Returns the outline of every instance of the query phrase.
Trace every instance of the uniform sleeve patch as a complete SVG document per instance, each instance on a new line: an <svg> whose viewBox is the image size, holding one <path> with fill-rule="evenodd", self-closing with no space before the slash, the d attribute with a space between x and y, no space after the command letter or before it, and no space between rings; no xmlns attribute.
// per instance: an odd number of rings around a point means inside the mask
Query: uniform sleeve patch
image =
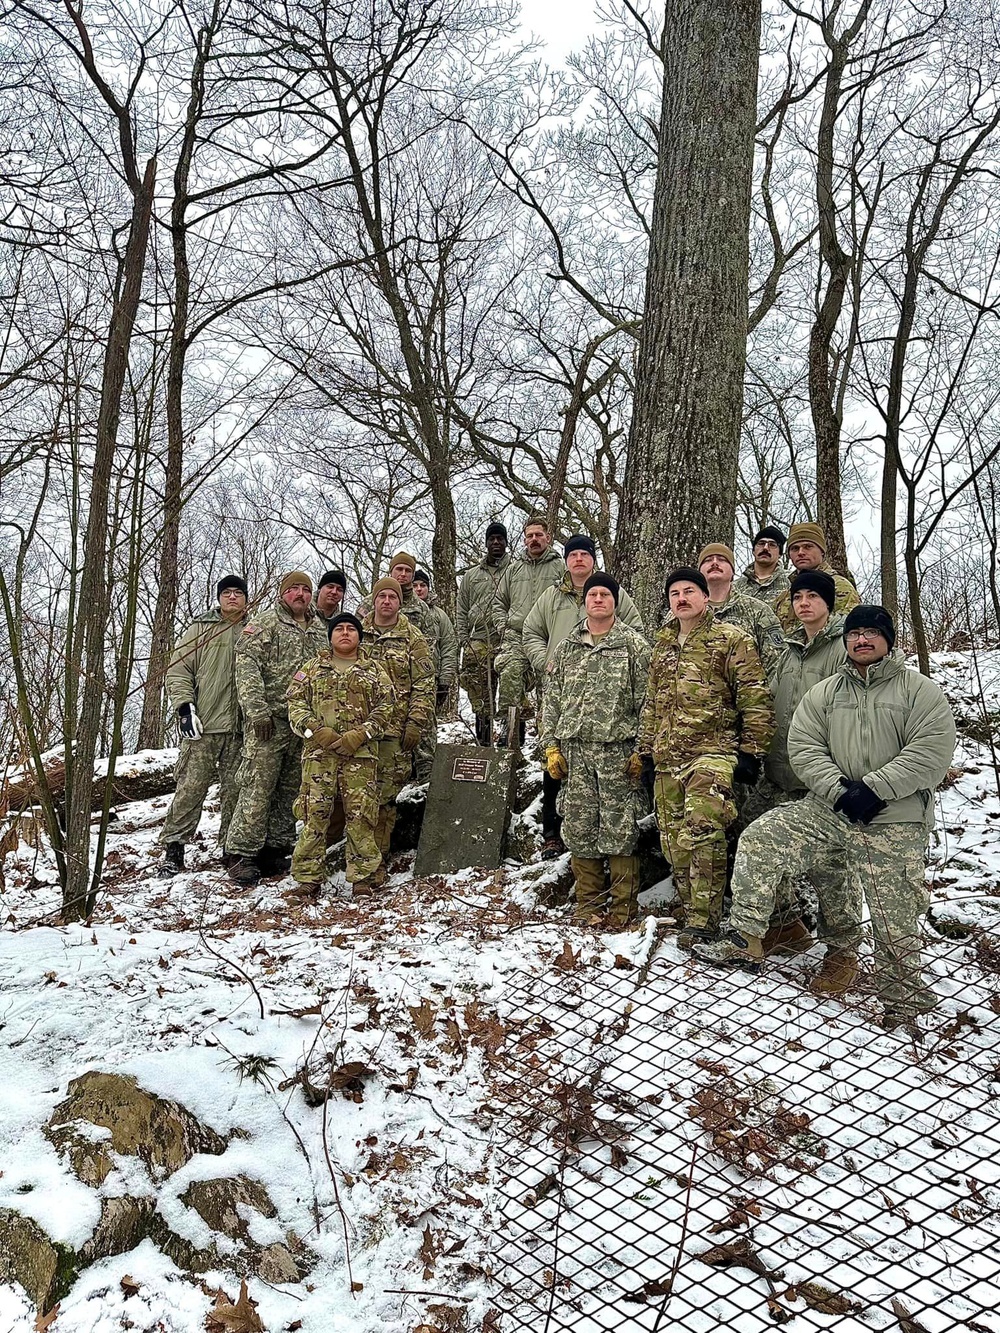
<svg viewBox="0 0 1000 1333"><path fill-rule="evenodd" d="M247 635L254 635L260 632L260 626L251 624L244 627L243 633Z"/></svg>
<svg viewBox="0 0 1000 1333"><path fill-rule="evenodd" d="M294 674L293 679L297 681L305 681L307 677L306 673L300 670Z"/></svg>

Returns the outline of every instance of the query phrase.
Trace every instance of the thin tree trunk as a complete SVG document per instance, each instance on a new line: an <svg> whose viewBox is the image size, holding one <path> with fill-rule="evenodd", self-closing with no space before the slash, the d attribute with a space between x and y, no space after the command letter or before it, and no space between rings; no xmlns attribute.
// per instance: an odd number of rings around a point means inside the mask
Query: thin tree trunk
<svg viewBox="0 0 1000 1333"><path fill-rule="evenodd" d="M906 536L905 540L904 561L906 571L911 628L920 672L926 676L930 675L929 653L925 627L920 600L919 571L916 544L916 499L915 488L907 487Z"/></svg>
<svg viewBox="0 0 1000 1333"><path fill-rule="evenodd" d="M670 0L666 7L663 35L664 71L658 164L634 404L616 549L617 574L632 593L648 625L658 614L665 566L692 560L705 540L733 540L748 314L749 230L761 10L758 0Z"/></svg>

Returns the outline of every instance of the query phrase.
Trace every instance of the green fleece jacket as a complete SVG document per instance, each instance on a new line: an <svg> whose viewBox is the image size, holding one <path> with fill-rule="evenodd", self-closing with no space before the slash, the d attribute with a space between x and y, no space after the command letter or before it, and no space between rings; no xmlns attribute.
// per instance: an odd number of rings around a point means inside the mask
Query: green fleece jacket
<svg viewBox="0 0 1000 1333"><path fill-rule="evenodd" d="M524 555L512 561L501 577L493 603L494 624L504 643L519 640L525 620L541 594L549 586L559 582L565 570L563 557L550 547L535 561Z"/></svg>
<svg viewBox="0 0 1000 1333"><path fill-rule="evenodd" d="M813 795L832 805L844 789L840 778L864 781L887 805L873 823L934 823L933 794L951 765L957 734L951 709L941 689L927 678L905 667L903 654L897 650L869 668L864 679L850 662L806 692L794 714L788 736L788 755L792 768Z"/></svg>
<svg viewBox="0 0 1000 1333"><path fill-rule="evenodd" d="M235 733L242 728L234 672L235 648L247 620L226 621L217 609L197 617L176 643L165 676L165 684L174 711L184 704L193 704L206 734Z"/></svg>
<svg viewBox="0 0 1000 1333"><path fill-rule="evenodd" d="M571 577L567 571L559 583L544 589L525 619L522 632L522 642L525 654L536 674L544 671L548 663L552 662L559 646L570 634L585 615L582 594L573 588ZM616 611L616 620L644 634L642 619L631 597L625 590L621 590Z"/></svg>
<svg viewBox="0 0 1000 1333"><path fill-rule="evenodd" d="M769 780L786 792L803 794L804 787L788 761L788 733L792 718L799 703L809 689L832 674L847 660L843 634L844 616L832 614L823 628L810 642L802 625L784 638L784 650L781 656L776 677L772 683L776 721L775 736L765 762L765 771Z"/></svg>

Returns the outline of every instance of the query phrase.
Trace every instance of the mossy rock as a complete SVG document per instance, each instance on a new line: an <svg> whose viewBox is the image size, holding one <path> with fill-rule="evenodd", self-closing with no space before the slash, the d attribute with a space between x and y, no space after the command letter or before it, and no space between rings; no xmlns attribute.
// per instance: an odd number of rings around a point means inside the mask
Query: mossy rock
<svg viewBox="0 0 1000 1333"><path fill-rule="evenodd" d="M286 1233L285 1243L277 1242L262 1246L253 1240L245 1213L252 1209L268 1220L277 1217L277 1211L264 1186L259 1182L241 1175L233 1178L219 1178L193 1182L180 1197L180 1201L194 1210L213 1231L221 1233L240 1244L246 1254L251 1270L266 1281L281 1283L296 1282L308 1271L308 1264L295 1258L295 1253L302 1255L305 1247L293 1232Z"/></svg>
<svg viewBox="0 0 1000 1333"><path fill-rule="evenodd" d="M65 1296L74 1282L80 1267L78 1258L71 1249L50 1239L34 1221L12 1210L0 1209L0 1280L21 1286L40 1311L45 1312Z"/></svg>

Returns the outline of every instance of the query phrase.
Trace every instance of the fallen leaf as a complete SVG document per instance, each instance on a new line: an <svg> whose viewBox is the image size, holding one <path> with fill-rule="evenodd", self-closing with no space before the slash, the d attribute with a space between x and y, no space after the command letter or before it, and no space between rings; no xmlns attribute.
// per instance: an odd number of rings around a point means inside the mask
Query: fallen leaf
<svg viewBox="0 0 1000 1333"><path fill-rule="evenodd" d="M235 1305L222 1289L217 1294L215 1306L206 1315L206 1329L211 1333L264 1333L264 1327L256 1312L255 1305L249 1298L246 1281L242 1280L239 1296Z"/></svg>
<svg viewBox="0 0 1000 1333"><path fill-rule="evenodd" d="M621 970L632 970L634 966L633 962L628 958L620 954L616 954L614 961L614 968Z"/></svg>
<svg viewBox="0 0 1000 1333"><path fill-rule="evenodd" d="M892 1298L891 1304L898 1321L900 1329L905 1333L926 1333L925 1327L917 1321L899 1300Z"/></svg>
<svg viewBox="0 0 1000 1333"><path fill-rule="evenodd" d="M436 1011L428 999L422 999L419 1006L407 1006L413 1022L413 1026L420 1035L426 1038L433 1037L436 1018Z"/></svg>
<svg viewBox="0 0 1000 1333"><path fill-rule="evenodd" d="M57 1303L52 1309L45 1313L39 1312L36 1317L35 1326L37 1333L42 1333L51 1326L58 1316L61 1304Z"/></svg>
<svg viewBox="0 0 1000 1333"><path fill-rule="evenodd" d="M141 1284L134 1279L131 1275L126 1274L120 1280L120 1286L126 1298L128 1298L136 1295L140 1289Z"/></svg>
<svg viewBox="0 0 1000 1333"><path fill-rule="evenodd" d="M561 952L555 959L555 966L566 971L573 970L578 964L580 956L580 951L574 952L568 941L565 941Z"/></svg>

